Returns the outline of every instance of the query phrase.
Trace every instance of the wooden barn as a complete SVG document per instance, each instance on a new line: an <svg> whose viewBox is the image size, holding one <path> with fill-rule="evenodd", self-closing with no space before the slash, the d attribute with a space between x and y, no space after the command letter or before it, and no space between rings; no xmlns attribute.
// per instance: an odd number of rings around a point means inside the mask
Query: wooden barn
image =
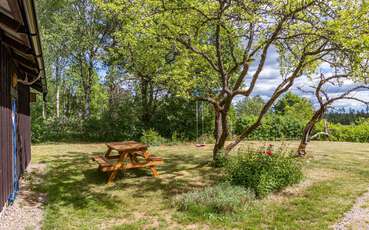
<svg viewBox="0 0 369 230"><path fill-rule="evenodd" d="M45 77L44 64L34 3L34 0L0 0L0 212L5 205L14 201L18 187L18 181L29 164L31 157L31 130L30 107L31 101L35 99L33 94L37 91L45 95L47 91Z"/></svg>

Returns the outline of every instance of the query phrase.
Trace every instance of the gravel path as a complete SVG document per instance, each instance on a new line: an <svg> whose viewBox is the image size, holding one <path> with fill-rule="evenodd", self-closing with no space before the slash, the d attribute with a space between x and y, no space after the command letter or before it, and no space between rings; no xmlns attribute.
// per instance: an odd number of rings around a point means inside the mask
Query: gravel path
<svg viewBox="0 0 369 230"><path fill-rule="evenodd" d="M26 230L35 229L41 229L41 226L43 214L43 205L46 201L46 197L44 194L38 193L32 189L36 185L34 184L40 183L42 177L45 170L45 164L34 164L29 166L28 171L25 175L23 180L21 180L20 185L20 192L19 192L16 200L13 205L8 207L1 213L0 220L0 230L19 230L28 229Z"/></svg>
<svg viewBox="0 0 369 230"><path fill-rule="evenodd" d="M355 229L360 230L369 230L369 191L363 195L356 200L356 202L351 210L344 215L340 222L335 225L334 224L334 229L337 230Z"/></svg>

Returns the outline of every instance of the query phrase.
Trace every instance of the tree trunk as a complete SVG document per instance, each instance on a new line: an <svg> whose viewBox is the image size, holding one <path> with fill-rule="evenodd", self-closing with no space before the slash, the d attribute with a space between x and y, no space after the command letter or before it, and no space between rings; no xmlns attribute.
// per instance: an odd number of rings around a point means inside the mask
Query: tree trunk
<svg viewBox="0 0 369 230"><path fill-rule="evenodd" d="M56 117L59 118L60 116L60 87L57 83L56 90Z"/></svg>
<svg viewBox="0 0 369 230"><path fill-rule="evenodd" d="M42 104L42 114L43 120L46 120L47 119L46 108L46 102L43 101Z"/></svg>
<svg viewBox="0 0 369 230"><path fill-rule="evenodd" d="M228 119L227 121L228 110L223 110L221 111L217 109L215 109L215 134L214 132L215 138L215 144L213 150L213 160L215 161L219 159L219 154L223 151L226 140L229 134L228 127Z"/></svg>
<svg viewBox="0 0 369 230"><path fill-rule="evenodd" d="M67 117L71 116L70 115L70 96L69 89L65 94L65 100L64 111L64 115Z"/></svg>
<svg viewBox="0 0 369 230"><path fill-rule="evenodd" d="M141 121L143 125L145 130L146 130L151 127L150 126L154 111L153 106L153 88L152 83L149 77L143 76L141 76L140 88L141 92L141 108L142 106L141 115Z"/></svg>
<svg viewBox="0 0 369 230"><path fill-rule="evenodd" d="M91 56L90 56L88 64L87 74L86 78L87 77L86 81L84 82L85 84L84 88L85 92L85 112L84 116L86 120L87 119L90 118L91 112L91 102L92 86L93 80L92 82L93 76L93 61Z"/></svg>
<svg viewBox="0 0 369 230"><path fill-rule="evenodd" d="M308 143L310 140L310 135L316 123L320 121L322 118L324 114L325 108L321 108L315 112L313 116L307 124L304 129L302 138L299 146L297 152L298 156L302 156L301 157L306 155L306 147Z"/></svg>
<svg viewBox="0 0 369 230"><path fill-rule="evenodd" d="M229 154L230 151L242 141L246 138L255 130L261 125L262 121L262 120L277 98L277 96L274 96L276 97L270 99L264 106L258 117L257 121L243 131L240 136L239 136L231 143L226 147L226 154Z"/></svg>
<svg viewBox="0 0 369 230"><path fill-rule="evenodd" d="M294 82L292 81L285 85L282 84L277 87L280 89L275 91L275 92L267 102L266 102L259 115L257 121L243 131L242 131L241 135L237 137L234 141L225 148L226 154L229 154L230 151L242 141L246 138L255 130L262 124L262 120L274 103L283 93L287 92Z"/></svg>
<svg viewBox="0 0 369 230"><path fill-rule="evenodd" d="M54 64L55 66L55 76L56 94L56 117L59 118L60 116L60 92L61 74L61 61L59 57L55 62Z"/></svg>
<svg viewBox="0 0 369 230"><path fill-rule="evenodd" d="M238 137L231 143L226 147L226 154L227 154L236 146L242 141L246 138L256 129L261 125L261 119L260 119L257 121L249 127Z"/></svg>
<svg viewBox="0 0 369 230"><path fill-rule="evenodd" d="M141 81L141 108L142 106L141 119L143 126L144 124L144 129L148 129L149 127L149 116L148 109L150 109L146 106L148 106L148 81L144 79L144 76Z"/></svg>
<svg viewBox="0 0 369 230"><path fill-rule="evenodd" d="M309 141L309 138L313 128L314 128L315 124L316 123L312 120L310 120L307 125L306 125L304 129L302 138L300 144L298 148L297 154L300 156L305 156L306 154L306 147Z"/></svg>
<svg viewBox="0 0 369 230"><path fill-rule="evenodd" d="M91 87L90 85L86 85L85 88L85 112L84 116L86 119L90 117L91 111Z"/></svg>

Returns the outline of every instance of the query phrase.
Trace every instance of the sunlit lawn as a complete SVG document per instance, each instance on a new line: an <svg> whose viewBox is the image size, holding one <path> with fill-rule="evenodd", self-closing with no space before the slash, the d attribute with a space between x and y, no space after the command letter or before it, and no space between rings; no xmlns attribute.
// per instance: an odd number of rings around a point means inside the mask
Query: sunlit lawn
<svg viewBox="0 0 369 230"><path fill-rule="evenodd" d="M189 191L213 184L220 180L222 174L221 170L212 168L208 163L211 158L211 145L204 148L197 148L192 145L187 145L152 147L150 151L164 158L165 164L158 168L161 177L152 178L149 170L129 171L125 174L121 173L113 185L106 185L106 175L98 172L96 163L90 160L91 156L102 154L106 147L102 144L57 144L33 146L33 163L47 163L47 171L42 184L35 187L48 195L43 229L191 229L301 229L326 229L338 220L344 212L350 209L356 198L369 188L369 144L314 142L309 147L310 156L304 162L305 179L302 183L278 193L257 201L246 211L227 216L213 215L206 215L202 216L176 211L171 205L171 199L177 194ZM297 143L289 142L287 146L294 147ZM249 141L243 145L255 145Z"/></svg>

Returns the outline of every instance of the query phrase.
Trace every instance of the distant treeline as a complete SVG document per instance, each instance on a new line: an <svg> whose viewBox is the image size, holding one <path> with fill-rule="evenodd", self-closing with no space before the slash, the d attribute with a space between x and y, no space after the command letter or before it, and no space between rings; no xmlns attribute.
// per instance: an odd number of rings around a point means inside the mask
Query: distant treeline
<svg viewBox="0 0 369 230"><path fill-rule="evenodd" d="M368 109L364 110L365 109L359 110L355 110L351 108L347 110L345 108L341 108L341 109L329 111L325 116L326 120L332 123L346 125L354 124L355 123L362 119L366 119L369 118L369 111Z"/></svg>
<svg viewBox="0 0 369 230"><path fill-rule="evenodd" d="M141 120L142 112L137 105L138 100L135 95L129 93L121 94L121 98L108 109L102 111L101 116L94 116L87 120L81 120L74 117L51 117L44 119L39 116L33 116L32 141L36 143L54 141L81 141L92 142L127 140L140 140L155 145L188 141L194 141L210 143L214 142L214 118L211 106L204 103L186 100L175 97L168 97L160 101L155 113L148 124L143 124ZM263 120L262 125L251 134L249 140L297 140L301 138L304 128L314 111L312 104L306 99L291 93L287 93L274 105L273 110L268 113ZM369 142L369 113L365 111L339 109L328 113L325 115L326 128L323 121L317 124L312 134L328 131L330 135L329 140L335 141L364 142ZM231 108L229 119L230 129L230 138L240 134L244 129L254 123L264 103L262 98L258 96L239 102ZM42 109L40 105L32 107L35 114L40 114Z"/></svg>

